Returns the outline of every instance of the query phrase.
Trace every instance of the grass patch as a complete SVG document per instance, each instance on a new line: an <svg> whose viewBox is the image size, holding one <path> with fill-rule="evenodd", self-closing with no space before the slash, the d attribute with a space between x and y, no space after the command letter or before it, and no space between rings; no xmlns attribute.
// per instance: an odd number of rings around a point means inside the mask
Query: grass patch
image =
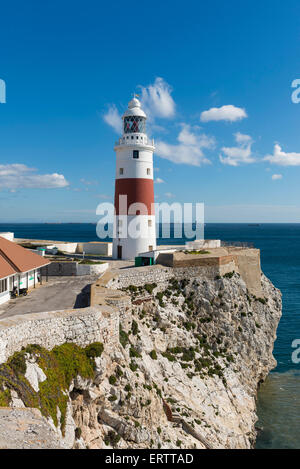
<svg viewBox="0 0 300 469"><path fill-rule="evenodd" d="M92 379L94 376L94 369L95 365L94 358L101 355L103 351L103 345L100 343L93 343L85 348L81 348L73 343L66 343L56 347L49 351L38 345L29 345L13 355L5 364L0 365L0 406L8 406L10 399L10 394L12 390L16 391L19 397L23 402L26 407L31 407L38 408L45 417L51 417L55 425L60 427L64 434L68 397L67 392L72 381L78 375L84 378ZM44 372L47 378L44 382L39 383L39 392L35 391L25 377L26 369L26 362L25 358L26 354L34 356L38 365ZM57 406L61 412L60 422L57 418Z"/></svg>

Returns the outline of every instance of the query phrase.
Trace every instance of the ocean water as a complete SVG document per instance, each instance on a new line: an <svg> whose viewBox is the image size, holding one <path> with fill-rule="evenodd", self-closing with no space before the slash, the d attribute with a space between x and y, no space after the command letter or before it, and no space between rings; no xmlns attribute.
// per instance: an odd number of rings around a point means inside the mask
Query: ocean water
<svg viewBox="0 0 300 469"><path fill-rule="evenodd" d="M225 241L237 241L253 243L255 247L261 249L262 270L283 293L283 315L278 328L274 354L278 364L259 391L258 402L259 427L263 427L257 441L257 448L281 448L300 449L300 364L292 363L292 342L296 339L300 339L300 224L261 224L257 226L245 224L206 224L205 229L205 238L212 239L221 239ZM98 240L96 233L96 224L0 224L0 231L13 231L16 237L80 242ZM158 239L158 244L185 244L184 236L178 239Z"/></svg>

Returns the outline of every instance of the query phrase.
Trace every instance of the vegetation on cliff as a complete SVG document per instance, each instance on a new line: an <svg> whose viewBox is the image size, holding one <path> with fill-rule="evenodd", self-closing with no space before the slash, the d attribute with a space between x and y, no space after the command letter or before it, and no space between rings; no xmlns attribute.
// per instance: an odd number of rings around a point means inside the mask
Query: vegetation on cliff
<svg viewBox="0 0 300 469"><path fill-rule="evenodd" d="M0 365L0 406L9 406L12 397L11 394L13 390L26 407L31 407L38 408L45 417L51 417L55 425L59 425L64 433L67 404L68 402L68 391L72 380L78 376L93 379L95 363L94 358L101 356L103 349L103 344L99 343L93 343L84 348L82 348L73 343L66 343L56 347L49 351L38 345L29 345L13 355L5 364ZM26 376L27 364L28 361L35 363L41 368L47 378L39 384L39 390L35 391ZM60 416L58 422L58 412L58 408Z"/></svg>

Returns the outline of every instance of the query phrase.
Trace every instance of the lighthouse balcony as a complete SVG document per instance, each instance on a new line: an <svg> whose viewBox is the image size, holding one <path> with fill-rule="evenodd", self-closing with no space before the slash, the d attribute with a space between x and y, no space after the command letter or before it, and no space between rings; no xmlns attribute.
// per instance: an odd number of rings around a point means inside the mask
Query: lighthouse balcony
<svg viewBox="0 0 300 469"><path fill-rule="evenodd" d="M115 147L119 146L128 145L128 146L133 145L149 146L154 147L154 139L149 139L147 136L143 135L128 135L121 138L119 138L119 140L115 142Z"/></svg>

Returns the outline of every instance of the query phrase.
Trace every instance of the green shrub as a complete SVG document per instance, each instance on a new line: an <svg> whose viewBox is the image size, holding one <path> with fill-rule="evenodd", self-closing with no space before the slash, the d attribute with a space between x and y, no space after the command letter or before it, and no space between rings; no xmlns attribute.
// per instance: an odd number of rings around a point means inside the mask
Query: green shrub
<svg viewBox="0 0 300 469"><path fill-rule="evenodd" d="M157 284L155 283L151 283L153 284L145 284L144 287L146 291L150 294L152 294L153 290L157 287Z"/></svg>
<svg viewBox="0 0 300 469"><path fill-rule="evenodd" d="M257 301L264 305L267 303L267 299L263 298L256 298L256 302Z"/></svg>
<svg viewBox="0 0 300 469"><path fill-rule="evenodd" d="M121 324L119 327L119 340L124 349L129 342L129 338L127 333L123 330Z"/></svg>
<svg viewBox="0 0 300 469"><path fill-rule="evenodd" d="M130 348L130 357L133 358L140 358L141 356L136 349L132 346Z"/></svg>
<svg viewBox="0 0 300 469"><path fill-rule="evenodd" d="M150 356L153 360L157 360L157 352L154 350L152 350L149 355L150 355Z"/></svg>
<svg viewBox="0 0 300 469"><path fill-rule="evenodd" d="M111 375L109 378L109 382L112 386L113 385L116 383L117 379L115 375Z"/></svg>
<svg viewBox="0 0 300 469"><path fill-rule="evenodd" d="M131 371L135 372L138 368L138 365L132 361L131 361L129 365L129 366L131 370Z"/></svg>
<svg viewBox="0 0 300 469"><path fill-rule="evenodd" d="M99 357L102 355L104 348L103 344L99 342L96 342L89 345L84 349L86 354L88 358L94 358Z"/></svg>
<svg viewBox="0 0 300 469"><path fill-rule="evenodd" d="M131 328L132 332L133 335L137 335L139 331L137 322L134 320L133 319L132 324Z"/></svg>
<svg viewBox="0 0 300 469"><path fill-rule="evenodd" d="M234 276L235 272L236 271L231 271L233 272L229 272L225 274L224 274L223 278L227 278L230 279Z"/></svg>
<svg viewBox="0 0 300 469"><path fill-rule="evenodd" d="M104 440L104 441L107 446L111 445L110 446L114 447L117 445L121 438L120 435L119 435L113 431L109 431L105 437Z"/></svg>
<svg viewBox="0 0 300 469"><path fill-rule="evenodd" d="M176 359L170 352L166 351L167 352L163 352L162 355L164 357L168 359L169 361L174 362Z"/></svg>

